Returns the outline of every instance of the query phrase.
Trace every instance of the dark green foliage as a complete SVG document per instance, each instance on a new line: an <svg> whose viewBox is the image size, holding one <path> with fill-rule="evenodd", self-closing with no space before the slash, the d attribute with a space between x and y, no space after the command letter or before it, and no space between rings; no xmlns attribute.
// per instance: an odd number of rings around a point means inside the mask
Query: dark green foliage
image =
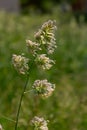
<svg viewBox="0 0 87 130"><path fill-rule="evenodd" d="M21 8L22 12L26 14L26 13L30 13L32 11L39 13L51 13L52 9L52 7L56 4L58 4L60 0L20 0Z"/></svg>

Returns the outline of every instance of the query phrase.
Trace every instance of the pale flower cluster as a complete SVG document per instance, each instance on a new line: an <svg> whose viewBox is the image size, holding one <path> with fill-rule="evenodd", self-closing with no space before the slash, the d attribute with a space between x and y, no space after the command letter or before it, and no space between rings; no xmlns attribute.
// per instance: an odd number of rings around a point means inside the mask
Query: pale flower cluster
<svg viewBox="0 0 87 130"><path fill-rule="evenodd" d="M42 68L41 69L45 70L49 70L53 65L55 62L49 58L49 54L52 54L54 51L56 47L56 41L54 33L56 29L55 22L56 21L49 20L48 21L44 23L40 29L36 32L34 36L35 40L35 42L34 42L30 40L26 40L27 47L29 51L29 53L31 53L33 57L34 55L34 59L37 64L38 65ZM14 54L12 57L12 62L17 71L22 74L26 74L29 69L28 63L29 59L24 57L23 55L18 55Z"/></svg>
<svg viewBox="0 0 87 130"><path fill-rule="evenodd" d="M52 67L55 62L48 57L47 58L46 54L40 54L42 55L37 55L36 61L40 67L44 70L48 70Z"/></svg>
<svg viewBox="0 0 87 130"><path fill-rule="evenodd" d="M31 60L34 62L44 70L48 70L56 63L51 59L50 58L49 54L53 54L54 51L56 47L56 43L55 34L54 34L56 29L55 22L56 21L49 20L43 24L40 29L36 32L34 36L35 40L34 42L30 40L26 40L26 44L29 51L29 55L31 53L33 57ZM32 86L33 90L37 93L36 94L45 99L46 98L47 98L52 95L53 92L55 88L55 84L53 84L49 82L45 79L43 80L35 80ZM23 55L19 55L13 54L12 58L12 62L15 68L19 73L25 75L23 74L28 74L28 73L30 69L29 61L30 59L27 58ZM33 124L35 128L34 130L48 130L47 123L47 122L42 116L42 118L35 116L32 120L32 124ZM0 124L0 130L2 130L2 126Z"/></svg>
<svg viewBox="0 0 87 130"><path fill-rule="evenodd" d="M56 21L49 20L43 24L41 28L41 29L38 30L38 32L36 32L34 38L35 36L36 41L43 45L45 45L46 49L48 54L52 54L57 46L56 45L55 33L54 35L55 31L57 28L55 25Z"/></svg>
<svg viewBox="0 0 87 130"><path fill-rule="evenodd" d="M52 95L53 92L55 88L55 84L52 84L45 79L46 80L35 80L35 81L32 87L33 87L33 88L38 95L43 98L47 98Z"/></svg>
<svg viewBox="0 0 87 130"><path fill-rule="evenodd" d="M29 52L31 52L33 56L36 56L37 52L38 51L42 49L40 48L38 43L34 42L33 42L30 40L26 40L27 45Z"/></svg>
<svg viewBox="0 0 87 130"><path fill-rule="evenodd" d="M43 117L39 117L35 116L32 120L31 122L33 126L34 124L35 130L48 130L47 123L46 119L45 121Z"/></svg>
<svg viewBox="0 0 87 130"><path fill-rule="evenodd" d="M16 70L21 74L26 74L28 72L29 68L28 64L29 60L29 59L21 55L19 55L13 54L12 58L12 62Z"/></svg>
<svg viewBox="0 0 87 130"><path fill-rule="evenodd" d="M42 69L46 70L47 68L47 70L51 68L53 65L54 61L49 58L49 54L52 54L54 51L56 47L56 43L55 34L54 34L56 29L55 22L56 21L48 20L48 21L44 23L40 29L36 32L34 36L35 40L35 42L33 42L30 40L26 40L26 42L29 52L31 52L31 53L35 58L36 63L39 65L40 62L40 67L42 67ZM48 56L45 55L48 54Z"/></svg>

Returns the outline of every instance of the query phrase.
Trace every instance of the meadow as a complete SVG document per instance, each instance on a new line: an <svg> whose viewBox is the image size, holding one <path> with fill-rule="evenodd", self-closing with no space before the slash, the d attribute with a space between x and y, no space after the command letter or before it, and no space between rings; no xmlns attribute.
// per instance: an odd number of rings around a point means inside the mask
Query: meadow
<svg viewBox="0 0 87 130"><path fill-rule="evenodd" d="M42 116L49 121L48 126L50 130L87 130L87 25L82 23L82 25L77 25L74 19L67 23L63 23L59 15L55 14L51 15L34 15L24 16L6 13L4 12L0 12L0 124L2 124L4 130L11 129L9 130L14 130L16 116L20 95L26 79L25 76L22 76L16 72L12 64L12 60L11 59L13 54L20 54L24 52L27 57L30 53L27 51L26 44L25 40L29 38L29 39L33 40L33 34L42 24L44 22L50 19L54 20L55 19L57 23L57 29L56 33L57 47L53 56L52 57L56 62L52 69L46 72L41 71L37 70L35 66L32 66L30 81L28 85L27 90L31 89L32 82L37 78L46 78L50 81L56 84L56 88L52 96L45 100L36 98L32 92L26 93L23 99L20 116L19 121L19 126L18 130L33 130L32 125L31 127L30 121L34 115L38 115Z"/></svg>

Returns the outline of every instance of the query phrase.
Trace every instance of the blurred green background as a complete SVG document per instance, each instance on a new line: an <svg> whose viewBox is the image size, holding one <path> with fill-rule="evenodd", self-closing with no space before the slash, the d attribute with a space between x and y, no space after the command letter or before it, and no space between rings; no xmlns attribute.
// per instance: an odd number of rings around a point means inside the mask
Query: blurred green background
<svg viewBox="0 0 87 130"><path fill-rule="evenodd" d="M56 33L57 47L53 56L51 57L57 62L50 71L44 72L37 70L35 66L33 66L31 72L30 81L27 87L27 90L32 90L31 86L35 79L47 78L51 82L56 84L56 88L52 96L45 100L40 99L33 94L32 91L30 93L26 93L23 99L20 116L19 122L19 126L18 130L34 130L30 123L31 118L36 115L41 116L48 120L49 120L48 126L50 130L87 130L87 26L82 19L80 24L77 24L75 19L71 11L67 12L62 12L59 4L54 4L50 1L45 1L43 2L48 2L49 4L45 3L46 6L50 5L49 9L46 7L48 10L51 9L51 14L49 11L44 13L44 14L33 11L33 7L31 7L28 13L22 14L14 14L2 11L0 11L0 122L5 130L9 129L14 130L15 122L9 120L12 119L15 120L18 106L21 93L27 77L21 75L16 72L11 62L12 54L18 54L25 53L26 57L29 57L29 53L27 50L25 39L29 39L33 40L34 31L35 33L39 29L44 22L50 19L53 20L55 19L57 23L57 29ZM27 10L22 8L25 13ZM11 118L7 120L6 118ZM24 2L26 1L21 1Z"/></svg>

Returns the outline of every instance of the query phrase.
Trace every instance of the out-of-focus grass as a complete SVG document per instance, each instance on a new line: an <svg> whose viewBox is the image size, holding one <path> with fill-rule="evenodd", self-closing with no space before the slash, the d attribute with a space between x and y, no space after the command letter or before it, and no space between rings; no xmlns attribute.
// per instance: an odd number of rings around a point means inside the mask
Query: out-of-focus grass
<svg viewBox="0 0 87 130"><path fill-rule="evenodd" d="M57 15L47 16L26 16L14 15L2 12L0 14L0 97L0 122L3 125L4 129L8 129L13 130L14 128L14 122L9 121L2 117L3 115L12 119L15 120L18 105L18 101L23 87L26 79L25 77L18 74L14 69L11 62L11 58L13 53L20 54L24 52L27 57L29 57L29 53L27 50L25 41L27 38L33 40L33 35L36 30L41 26L43 22L49 19L56 19L58 28L56 35L57 43L58 47L52 57L56 60L56 63L52 69L46 73L36 70L36 66L32 67L31 74L30 82L27 89L31 89L32 82L36 79L41 78L48 78L48 80L56 84L56 90L52 96L49 99L45 100L40 99L31 92L26 94L22 103L22 107L19 122L20 130L24 129L29 130L33 130L30 127L30 121L33 116L38 115L43 116L50 121L48 125L50 130L87 130L87 91L86 84L87 86L87 69L86 71L87 65L87 26L85 25L78 26L73 20L67 24L61 24L59 17Z"/></svg>

